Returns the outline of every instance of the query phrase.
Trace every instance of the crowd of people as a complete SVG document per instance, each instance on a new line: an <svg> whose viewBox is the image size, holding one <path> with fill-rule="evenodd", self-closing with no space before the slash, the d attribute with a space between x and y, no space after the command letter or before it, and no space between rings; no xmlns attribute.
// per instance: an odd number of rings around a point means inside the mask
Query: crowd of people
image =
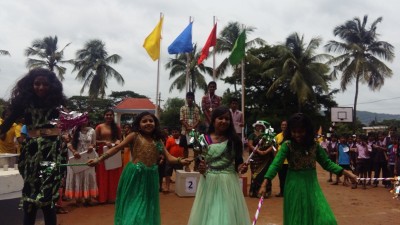
<svg viewBox="0 0 400 225"><path fill-rule="evenodd" d="M326 150L331 160L344 168L354 171L360 178L368 178L351 184L348 181L346 176L342 182L337 176L334 180L331 173L328 182L332 182L332 185L338 185L341 181L344 186L350 186L354 189L361 185L363 189L367 189L367 186L379 187L379 181L374 178L388 178L396 176L400 173L400 164L399 139L396 128L391 127L388 131L370 132L367 135L363 134L358 135L338 134L333 134L328 137L322 136L320 142L321 146ZM391 181L381 181L383 187L391 189L392 187Z"/></svg>
<svg viewBox="0 0 400 225"><path fill-rule="evenodd" d="M248 135L243 132L244 122L243 113L238 109L239 99L231 98L228 106L222 106L222 98L216 94L217 84L213 81L208 84L208 91L202 98L200 108L194 103L194 92L186 92L186 104L180 108L180 126L161 129L159 120L154 114L147 112L139 113L132 124L123 124L121 129L115 122L113 109L104 110L104 122L91 127L87 117L71 130L61 130L55 122L60 116L60 108L66 101L61 83L52 71L44 69L34 69L17 82L12 92L9 106L3 113L0 128L0 153L19 153L18 169L24 181L21 204L24 212L24 225L35 224L36 211L42 209L46 225L57 225L56 213L68 213L62 207L62 200L74 200L77 206L91 206L95 204L115 204L114 224L161 224L159 192L170 193L173 172L177 170L194 171L201 173L196 194L188 224L220 224L233 225L251 224L243 193L237 178L249 168L251 175L249 197L268 198L272 196L272 179L279 174L279 191L275 196L284 198L284 224L336 224L336 220L322 192L317 179L316 162L331 173L328 182L356 188L360 184L364 189L369 185L378 186L378 181L364 180L358 182L357 177L366 178L392 177L399 174L399 137L393 128L387 134L383 132L352 136L344 134L316 137L312 121L305 114L297 113L281 122L280 131L271 142L265 140L266 130L271 126L267 121L258 120L253 123L253 131ZM193 132L199 132L202 122L207 127L202 133L207 146L207 150L189 152L192 147ZM83 159L87 165L80 168L56 166ZM56 167L50 171L44 167L43 161L55 163ZM247 149L252 156L251 160L243 161L243 153ZM110 166L104 162L111 157L117 160L117 165ZM391 182L381 181L384 187L391 188ZM242 142L247 135L247 145ZM189 166L193 160L195 165Z"/></svg>

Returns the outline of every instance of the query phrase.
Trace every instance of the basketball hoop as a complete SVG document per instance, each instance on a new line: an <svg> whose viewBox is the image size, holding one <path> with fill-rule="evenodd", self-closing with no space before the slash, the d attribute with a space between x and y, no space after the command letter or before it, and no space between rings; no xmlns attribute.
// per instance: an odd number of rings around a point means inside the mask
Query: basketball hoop
<svg viewBox="0 0 400 225"><path fill-rule="evenodd" d="M353 122L353 108L351 107L332 107L331 110L331 121L334 122Z"/></svg>

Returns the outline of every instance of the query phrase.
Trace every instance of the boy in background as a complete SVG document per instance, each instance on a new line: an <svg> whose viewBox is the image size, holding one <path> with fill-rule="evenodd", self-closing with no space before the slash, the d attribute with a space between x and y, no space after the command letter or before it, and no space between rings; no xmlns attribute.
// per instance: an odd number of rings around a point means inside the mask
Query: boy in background
<svg viewBox="0 0 400 225"><path fill-rule="evenodd" d="M338 143L336 134L332 134L330 138L330 140L327 145L327 149L328 155L330 160L336 163L337 163L337 147ZM337 175L336 177L336 182L332 183L333 185L337 185L340 181L339 177ZM330 172L329 174L329 178L328 182L332 182L332 175L334 175Z"/></svg>
<svg viewBox="0 0 400 225"><path fill-rule="evenodd" d="M165 145L168 152L173 156L177 158L184 158L184 148L179 145L180 143L180 133L178 129L179 128L172 128L171 131L171 136L169 136L167 140ZM165 193L169 193L170 189L171 177L173 173L173 170L182 170L183 166L180 164L171 164L167 162L166 164L165 173L165 180L166 186Z"/></svg>
<svg viewBox="0 0 400 225"><path fill-rule="evenodd" d="M350 148L347 142L348 140L348 136L343 134L341 134L339 139L339 143L337 146L337 162L343 169L351 171L350 165L351 163L350 154ZM343 187L344 186L348 186L350 181L348 176L344 175ZM335 184L338 184L339 181L337 180Z"/></svg>

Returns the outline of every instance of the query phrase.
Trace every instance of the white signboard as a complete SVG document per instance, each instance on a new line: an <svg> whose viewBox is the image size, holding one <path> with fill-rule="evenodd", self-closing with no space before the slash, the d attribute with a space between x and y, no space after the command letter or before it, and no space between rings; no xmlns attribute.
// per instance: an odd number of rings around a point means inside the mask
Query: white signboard
<svg viewBox="0 0 400 225"><path fill-rule="evenodd" d="M93 151L90 153L86 152L88 151L84 151L79 153L81 157L78 159L73 156L69 158L68 164L73 164L88 163L86 162L90 159L93 159L97 157L98 156L96 152L94 151ZM90 168L89 166L72 166L71 169L72 169L74 173L78 173Z"/></svg>
<svg viewBox="0 0 400 225"><path fill-rule="evenodd" d="M105 165L105 169L108 170L116 169L117 168L122 167L122 159L121 154L122 153L118 152L112 156L104 161ZM106 146L103 147L103 152L106 152L108 149L108 147Z"/></svg>

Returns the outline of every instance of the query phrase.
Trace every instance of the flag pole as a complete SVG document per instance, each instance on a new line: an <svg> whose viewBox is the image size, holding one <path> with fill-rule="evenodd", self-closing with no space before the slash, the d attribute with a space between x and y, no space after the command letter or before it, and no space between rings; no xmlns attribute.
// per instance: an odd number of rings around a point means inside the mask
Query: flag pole
<svg viewBox="0 0 400 225"><path fill-rule="evenodd" d="M216 63L216 46L214 46L213 49L213 81L217 80L216 79L216 71L215 67ZM215 26L216 22L216 18L217 17L213 16L213 26Z"/></svg>
<svg viewBox="0 0 400 225"><path fill-rule="evenodd" d="M242 94L241 108L243 120L243 123L245 120L245 81L244 76L245 68L244 57L241 61L241 76ZM242 127L242 142L244 139L244 127ZM244 146L244 141L243 143L243 148Z"/></svg>
<svg viewBox="0 0 400 225"><path fill-rule="evenodd" d="M160 51L160 55L158 59L157 70L157 76L156 93L156 104L155 115L158 119L160 117L159 112L160 99L159 98L159 88L160 72L160 63L161 53L161 49ZM163 15L161 11L160 14L160 21L163 17ZM160 50L161 48L161 38L160 40ZM161 31L162 33L162 28Z"/></svg>
<svg viewBox="0 0 400 225"><path fill-rule="evenodd" d="M189 68L189 64L190 60L189 62L190 53L186 53L186 59L187 57L186 64L186 93L190 90L189 85L190 81L189 83L189 72L190 72ZM193 22L191 20L191 15L189 18L189 23Z"/></svg>
<svg viewBox="0 0 400 225"><path fill-rule="evenodd" d="M189 90L189 53L185 53L186 55L187 60L186 61L186 94Z"/></svg>
<svg viewBox="0 0 400 225"><path fill-rule="evenodd" d="M241 61L241 76L242 94L241 108L243 115L243 121L245 121L245 80L244 76L245 70L245 61L244 63L245 58L245 54L244 52L244 56ZM242 128L242 140L244 140L244 128ZM242 25L243 32L245 32L245 27ZM244 148L244 143L243 146ZM245 52L245 49L244 50Z"/></svg>

